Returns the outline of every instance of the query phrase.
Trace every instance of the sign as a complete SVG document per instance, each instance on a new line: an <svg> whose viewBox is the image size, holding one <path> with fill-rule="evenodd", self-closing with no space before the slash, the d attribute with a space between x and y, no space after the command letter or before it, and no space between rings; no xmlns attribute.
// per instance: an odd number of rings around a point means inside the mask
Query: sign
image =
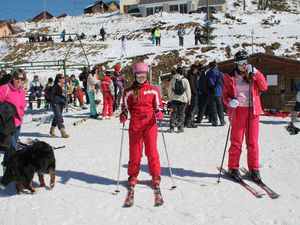
<svg viewBox="0 0 300 225"><path fill-rule="evenodd" d="M278 84L278 80L277 82L278 75L267 75L267 82L269 86L277 86Z"/></svg>

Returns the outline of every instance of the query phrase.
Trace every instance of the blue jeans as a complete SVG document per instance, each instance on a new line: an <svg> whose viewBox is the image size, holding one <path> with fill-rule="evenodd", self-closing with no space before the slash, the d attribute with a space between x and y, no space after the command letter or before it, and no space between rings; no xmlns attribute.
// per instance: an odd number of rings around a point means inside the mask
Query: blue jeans
<svg viewBox="0 0 300 225"><path fill-rule="evenodd" d="M21 126L17 127L16 128L15 133L11 134L11 142L10 146L11 150L17 151L18 149L19 151L18 139L20 134ZM4 156L2 164L5 165L7 162L9 155L8 151L7 150L4 154Z"/></svg>

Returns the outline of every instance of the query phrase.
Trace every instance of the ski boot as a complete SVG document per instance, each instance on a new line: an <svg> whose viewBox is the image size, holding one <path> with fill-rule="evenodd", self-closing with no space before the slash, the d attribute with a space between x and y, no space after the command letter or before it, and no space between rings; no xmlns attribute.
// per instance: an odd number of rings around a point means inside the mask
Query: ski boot
<svg viewBox="0 0 300 225"><path fill-rule="evenodd" d="M238 169L229 169L228 172L231 178L233 178L236 182L240 182L242 179L242 177Z"/></svg>
<svg viewBox="0 0 300 225"><path fill-rule="evenodd" d="M250 170L250 173L253 180L257 183L262 183L262 180L260 175L260 171L258 170Z"/></svg>
<svg viewBox="0 0 300 225"><path fill-rule="evenodd" d="M137 183L137 179L138 178L129 176L128 181L128 186L131 187L135 187L135 186Z"/></svg>
<svg viewBox="0 0 300 225"><path fill-rule="evenodd" d="M161 181L161 177L159 176L153 176L152 179L152 183L154 187L159 187Z"/></svg>

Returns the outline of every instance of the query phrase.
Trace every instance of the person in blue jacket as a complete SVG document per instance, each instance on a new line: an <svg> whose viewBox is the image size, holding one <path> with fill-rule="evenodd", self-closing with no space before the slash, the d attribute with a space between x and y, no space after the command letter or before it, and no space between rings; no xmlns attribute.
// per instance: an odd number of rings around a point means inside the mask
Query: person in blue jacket
<svg viewBox="0 0 300 225"><path fill-rule="evenodd" d="M222 88L223 84L222 80L224 75L217 67L217 61L213 61L208 64L210 68L207 72L208 84L208 102L210 113L210 118L213 126L218 126L218 116L222 127L226 124L224 118L224 110L222 100Z"/></svg>

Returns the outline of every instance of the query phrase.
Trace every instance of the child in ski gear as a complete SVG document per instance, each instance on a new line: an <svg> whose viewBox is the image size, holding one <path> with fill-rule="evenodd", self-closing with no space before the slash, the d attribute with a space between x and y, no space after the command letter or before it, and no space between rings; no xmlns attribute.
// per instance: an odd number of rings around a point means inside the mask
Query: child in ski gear
<svg viewBox="0 0 300 225"><path fill-rule="evenodd" d="M114 92L114 87L112 79L111 80L112 75L112 71L106 71L104 76L101 82L101 86L103 94L103 104L102 117L105 118L106 116L107 115L108 115L110 119L113 115L113 110Z"/></svg>
<svg viewBox="0 0 300 225"><path fill-rule="evenodd" d="M73 87L74 101L74 106L78 106L77 105L76 101L78 100L79 103L81 108L83 109L87 109L88 108L84 105L83 94L82 89L79 83L79 82L78 78L77 80L74 74L72 74L70 78L72 87Z"/></svg>
<svg viewBox="0 0 300 225"><path fill-rule="evenodd" d="M185 113L187 105L191 100L191 91L189 82L183 75L183 68L179 65L176 70L176 73L172 78L169 84L168 93L171 102L171 106L170 127L170 132L174 132L175 125L176 127L177 125L179 133L184 131L184 129ZM182 80L183 85L185 90L183 94L182 95L178 95L174 92L176 80Z"/></svg>
<svg viewBox="0 0 300 225"><path fill-rule="evenodd" d="M24 90L22 86L25 81L26 81L27 77L25 72L21 69L16 69L12 74L12 80L6 84L1 86L0 87L0 102L6 102L10 103L15 106L17 112L14 116L14 121L16 129L15 130L10 136L10 148L13 150L19 150L18 142L17 142L19 137L22 123L24 115L24 110L26 106L25 95L26 95ZM6 151L4 156L3 163L4 166L7 161L8 157L8 153Z"/></svg>
<svg viewBox="0 0 300 225"><path fill-rule="evenodd" d="M63 138L67 138L70 136L66 133L65 129L64 122L62 114L63 110L67 105L67 102L66 91L63 89L65 84L65 78L63 74L57 74L55 78L53 87L51 89L51 94L50 92L51 100L51 107L53 111L54 115L51 125L50 132L49 132L51 136L55 136L55 130L56 126L57 126L61 133L61 137Z"/></svg>
<svg viewBox="0 0 300 225"><path fill-rule="evenodd" d="M51 77L47 79L49 80L48 81L45 86L44 93L45 100L44 101L44 107L47 109L49 109L50 104L51 100L50 96L51 88L53 85L53 78Z"/></svg>
<svg viewBox="0 0 300 225"><path fill-rule="evenodd" d="M259 170L259 149L258 144L259 122L259 116L262 111L259 91L267 91L268 86L264 75L249 64L250 58L247 52L243 50L236 52L234 60L236 67L230 74L225 74L223 80L224 84L223 89L223 103L228 106L228 113L232 128L230 136L231 145L229 149L229 157L228 162L229 172L234 179L240 180L241 176L239 172L239 164L242 147L243 139L245 135L247 150L247 159L248 167L254 179L259 182L261 180Z"/></svg>
<svg viewBox="0 0 300 225"><path fill-rule="evenodd" d="M114 97L113 111L119 110L121 100L123 91L124 81L122 74L120 72L121 68L120 65L115 65L114 70L115 70L112 77L113 82L114 86L114 93L115 99Z"/></svg>
<svg viewBox="0 0 300 225"><path fill-rule="evenodd" d="M128 184L133 186L137 183L137 179L139 172L141 159L143 152L143 145L145 148L145 155L147 156L149 169L152 179L154 185L160 185L160 178L161 170L159 156L157 148L157 137L158 129L156 120L160 121L163 119L161 95L157 88L148 83L149 67L143 63L138 63L133 67L134 82L131 87L125 90L123 97L122 109L123 111L120 116L120 122L125 123L129 112L131 116L129 128L129 151L128 174L129 175Z"/></svg>
<svg viewBox="0 0 300 225"><path fill-rule="evenodd" d="M156 42L156 46L160 45L159 46L162 44L161 43L161 32L159 28L156 28L154 32L154 34Z"/></svg>

